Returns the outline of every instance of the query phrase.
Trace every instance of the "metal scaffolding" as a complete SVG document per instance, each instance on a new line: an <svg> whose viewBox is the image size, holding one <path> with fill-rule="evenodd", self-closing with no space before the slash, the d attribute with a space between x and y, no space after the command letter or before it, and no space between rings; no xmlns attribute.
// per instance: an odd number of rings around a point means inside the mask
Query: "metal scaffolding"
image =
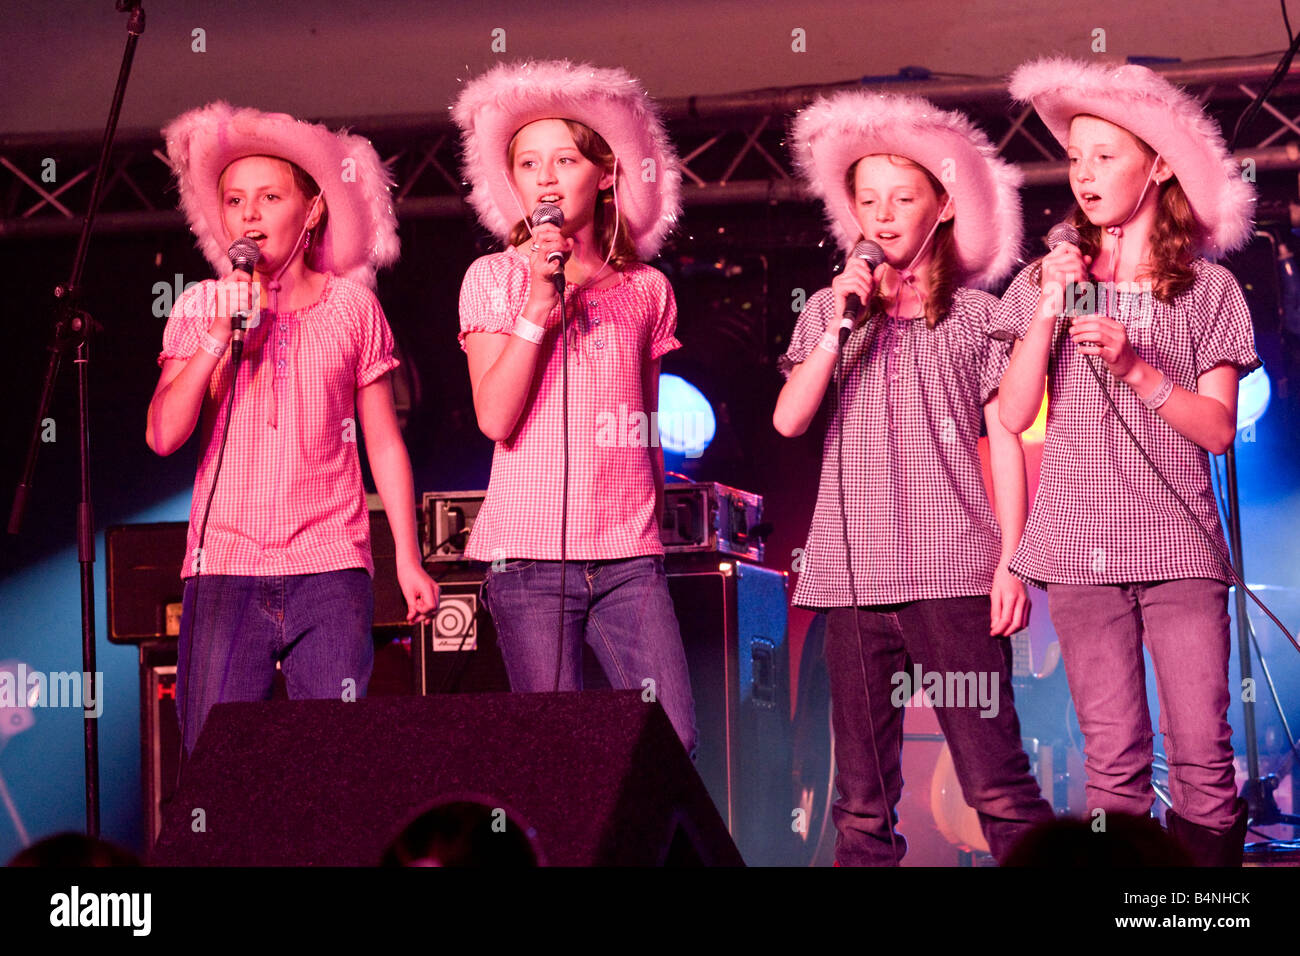
<svg viewBox="0 0 1300 956"><path fill-rule="evenodd" d="M1026 190L1063 185L1067 170L1062 153L1030 109L1010 103L1002 78L933 78L854 82L669 99L660 102L681 155L686 207L770 204L805 200L790 168L784 137L790 116L818 95L846 88L873 88L924 96L941 106L963 109L990 134L1001 154L1023 167ZM0 136L0 239L70 235L79 231L99 139L98 133ZM324 120L331 127L347 126L369 137L394 170L396 208L401 219L469 217L459 176L458 140L444 110L438 113ZM120 131L95 228L99 233L145 232L183 228L159 134L149 130ZM1227 132L1276 66L1273 56L1159 65L1157 70L1199 97ZM1238 150L1238 159L1253 161L1257 174L1300 169L1300 83L1287 78L1278 88ZM1272 204L1261 204L1261 213L1295 199L1295 184L1289 181L1282 193L1275 189Z"/></svg>

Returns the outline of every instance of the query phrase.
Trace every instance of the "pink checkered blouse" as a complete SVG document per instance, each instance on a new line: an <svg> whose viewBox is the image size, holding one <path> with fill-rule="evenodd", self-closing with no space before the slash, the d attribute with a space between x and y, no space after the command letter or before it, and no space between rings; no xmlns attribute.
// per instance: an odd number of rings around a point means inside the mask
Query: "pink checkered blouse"
<svg viewBox="0 0 1300 956"><path fill-rule="evenodd" d="M1048 365L1049 402L1040 484L1010 570L1040 588L1049 583L1092 585L1198 578L1228 581L1220 560L1130 442L1069 335L1065 320L1058 318ZM1226 268L1196 259L1194 286L1168 304L1140 294L1108 292L1099 309L1121 322L1136 353L1182 388L1195 392L1198 375L1220 364L1231 364L1243 375L1261 364L1254 347L1251 317L1240 287ZM1121 415L1152 459L1215 539L1218 551L1227 554L1211 483L1208 452L1178 433L1096 360L1098 370ZM1039 297L1036 264L1017 275L993 314L994 334L1021 339L1027 331Z"/></svg>
<svg viewBox="0 0 1300 956"><path fill-rule="evenodd" d="M227 446L207 527L201 573L258 576L313 573L363 567L373 576L368 513L357 454L356 391L397 367L392 335L377 299L365 286L328 273L320 300L301 310L276 314L264 308L259 325L247 334ZM229 349L213 371L199 424L201 445L182 577L194 576L200 525L211 486L225 420L231 373ZM188 289L176 302L164 332L160 365L168 358L187 359L194 355L215 311L216 281L208 280Z"/></svg>
<svg viewBox="0 0 1300 956"><path fill-rule="evenodd" d="M676 305L670 284L661 271L638 263L623 270L621 283L601 290L565 289L570 327L569 404L570 486L568 508L567 557L577 560L608 560L664 553L654 516L655 490L648 437L642 388L642 364L681 346L675 337ZM507 440L496 443L487 495L472 530L466 553L472 559L487 561L503 558L559 559L562 485L561 348L559 332L551 332L541 347L547 351L516 429ZM523 310L530 283L527 258L512 248L477 259L467 271L460 294L460 344L468 333L510 334Z"/></svg>

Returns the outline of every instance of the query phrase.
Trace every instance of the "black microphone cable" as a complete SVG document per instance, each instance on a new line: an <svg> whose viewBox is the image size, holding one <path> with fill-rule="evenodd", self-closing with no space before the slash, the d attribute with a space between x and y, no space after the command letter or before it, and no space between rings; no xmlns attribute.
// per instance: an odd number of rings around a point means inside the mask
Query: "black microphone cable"
<svg viewBox="0 0 1300 956"><path fill-rule="evenodd" d="M565 633L565 608L567 588L567 509L569 494L570 451L569 428L568 370L569 366L568 344L569 332L566 304L564 298L564 279L562 263L554 279L560 299L562 372L561 376L562 408L562 482L560 528L560 591L558 633L554 692L560 689Z"/></svg>
<svg viewBox="0 0 1300 956"><path fill-rule="evenodd" d="M874 715L862 641L858 595L852 565L852 551L845 505L845 490L843 470L844 454L844 438L847 414L843 403L844 351L843 346L836 352L835 367L835 413L838 417L837 438L837 485L841 530L844 545L856 641L866 702L870 737L882 806L885 812L884 819L889 833L891 852L895 866L899 864L893 812L884 783L874 719Z"/></svg>
<svg viewBox="0 0 1300 956"><path fill-rule="evenodd" d="M1185 500L1165 477L1148 454L1121 414L1094 361L1094 356L1084 355L1087 364L1101 392L1130 441L1159 480L1174 498L1205 540L1236 586L1241 588L1277 626L1299 652L1300 645L1292 634L1238 575L1230 559Z"/></svg>
<svg viewBox="0 0 1300 956"><path fill-rule="evenodd" d="M553 250L547 257L548 262L559 261L559 268L550 278L559 296L561 340L561 360L562 482L560 528L560 593L555 678L553 690L558 692L562 674L565 630L565 611L567 584L567 512L570 478L569 403L568 395L569 337L567 310L564 295L566 283L563 254ZM553 203L543 202L526 219L533 227L548 223L562 228L564 220L563 211Z"/></svg>
<svg viewBox="0 0 1300 956"><path fill-rule="evenodd" d="M1292 751L1300 757L1300 748L1289 724L1285 709L1282 704L1266 658L1259 643L1252 621L1247 617L1246 622L1249 639L1257 657L1274 705L1277 710L1284 734ZM1215 456L1211 463L1213 468L1212 477L1220 519L1226 528L1230 525L1229 506L1224 496L1223 489L1227 479L1220 469L1220 456Z"/></svg>
<svg viewBox="0 0 1300 956"><path fill-rule="evenodd" d="M242 357L242 341L232 342L230 386L220 444L212 481L202 517L194 565L195 579L189 641L186 650L186 668L187 685L181 704L180 739L181 757L177 766L177 788L179 788L181 769L186 753L185 747L186 731L189 720L190 683L194 678L192 668L192 656L200 604L199 599L200 584L205 556L204 547L207 525L224 457L230 426L237 383ZM197 700L204 699L201 692Z"/></svg>
<svg viewBox="0 0 1300 956"><path fill-rule="evenodd" d="M199 596L202 571L206 556L204 549L207 525L221 469L228 437L238 376L243 352L245 324L249 316L247 312L236 312L234 316L237 322L230 339L231 361L230 388L218 456L201 523L194 565L195 581L192 611L190 618L190 639L186 649L185 671L187 683L180 705L180 758L177 765L177 788L186 753L185 743L189 716L190 681L194 680L191 668L197 618L199 613ZM260 247L251 239L242 236L234 241L227 252L233 270L246 272L251 278L255 266L260 258ZM256 288L250 288L250 295L256 292Z"/></svg>

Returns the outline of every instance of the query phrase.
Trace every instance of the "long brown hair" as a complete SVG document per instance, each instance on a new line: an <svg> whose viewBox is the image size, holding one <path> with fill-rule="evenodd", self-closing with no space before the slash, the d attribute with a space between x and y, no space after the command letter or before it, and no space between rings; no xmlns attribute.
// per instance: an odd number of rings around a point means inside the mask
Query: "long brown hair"
<svg viewBox="0 0 1300 956"><path fill-rule="evenodd" d="M954 219L939 224L931 240L929 271L929 290L925 300L925 321L928 329L933 329L951 310L953 295L961 276L961 270L957 257L953 226ZM926 168L904 156L889 154L890 161L898 165L909 165L921 171L925 176L938 202L942 203L948 194L938 179ZM856 195L856 169L860 160L856 160L847 170L845 180L846 190L851 197ZM869 312L875 312L884 308L876 289L869 304Z"/></svg>
<svg viewBox="0 0 1300 956"><path fill-rule="evenodd" d="M1159 191L1156 217L1149 237L1150 249L1150 266L1138 277L1151 279L1153 296L1166 304L1191 287L1196 279L1192 266L1205 235L1204 228L1195 217L1182 186L1172 175L1157 187ZM1081 252L1095 259L1101 249L1101 227L1092 224L1076 201L1070 220L1079 231ZM1157 154L1145 141L1126 130L1147 157L1149 165L1155 161Z"/></svg>
<svg viewBox="0 0 1300 956"><path fill-rule="evenodd" d="M594 233L598 250L602 256L610 253L611 243L613 247L610 263L615 269L621 270L629 264L639 261L638 253L630 235L626 220L621 213L615 218L614 187L598 191L594 214ZM563 119L579 152L589 161L607 172L614 172L614 153L605 140L591 128L575 120ZM508 241L511 246L521 245L530 235L527 224L522 218L511 230ZM516 139L512 136L508 152L510 165L513 170ZM617 174L623 175L624 170L620 169Z"/></svg>

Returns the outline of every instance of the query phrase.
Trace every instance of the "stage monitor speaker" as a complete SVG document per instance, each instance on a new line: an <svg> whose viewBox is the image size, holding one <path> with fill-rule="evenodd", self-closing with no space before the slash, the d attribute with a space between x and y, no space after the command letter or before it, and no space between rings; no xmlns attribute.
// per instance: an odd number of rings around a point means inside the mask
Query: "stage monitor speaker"
<svg viewBox="0 0 1300 956"><path fill-rule="evenodd" d="M791 865L801 862L802 850L794 813L799 806L792 782L793 747L790 702L786 576L779 572L713 555L673 554L666 559L670 591L685 648L695 704L698 739L696 766L746 861L752 865ZM437 617L413 642L413 666L423 694L507 691L509 686L492 619L480 599L481 572L464 566L444 566L439 573L441 596ZM593 655L584 646L584 688L609 687Z"/></svg>
<svg viewBox="0 0 1300 956"><path fill-rule="evenodd" d="M548 694L508 694L223 704L213 708L170 808L151 862L163 865L374 865L407 825L445 796L473 793L507 808L533 830L544 861L552 865L654 865L671 862L740 866L742 860L659 703L644 703L638 690Z"/></svg>
<svg viewBox="0 0 1300 956"><path fill-rule="evenodd" d="M161 830L164 808L175 794L180 756L180 739L176 693L177 642L143 642L139 647L142 793L145 846L152 847ZM415 692L410 638L390 639L385 632L376 632L373 667L367 691L368 696L404 696ZM272 685L273 700L286 700L287 693L281 672L277 668Z"/></svg>

